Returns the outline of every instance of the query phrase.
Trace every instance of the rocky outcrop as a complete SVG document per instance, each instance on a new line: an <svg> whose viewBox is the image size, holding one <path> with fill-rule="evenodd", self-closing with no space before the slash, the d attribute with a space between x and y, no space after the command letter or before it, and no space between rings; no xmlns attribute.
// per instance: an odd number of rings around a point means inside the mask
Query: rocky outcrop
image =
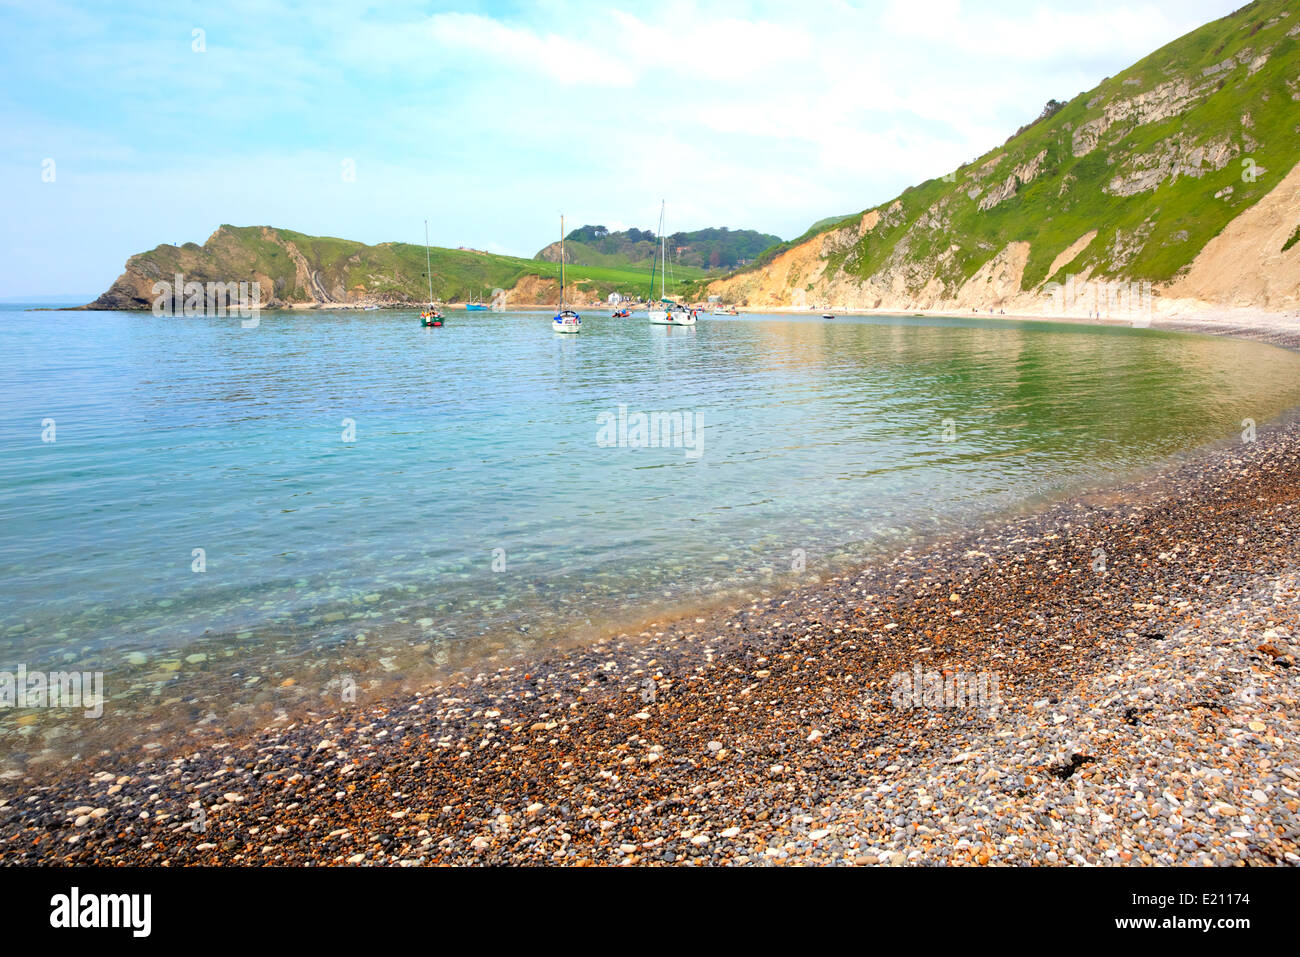
<svg viewBox="0 0 1300 957"><path fill-rule="evenodd" d="M1046 150L1042 150L1030 160L1014 169L1011 175L1001 184L993 189L978 205L979 211L986 211L1014 195L1019 187L1027 184L1037 178L1046 155Z"/></svg>
<svg viewBox="0 0 1300 957"><path fill-rule="evenodd" d="M128 261L127 270L103 293L97 299L81 308L89 310L124 311L149 309L155 298L152 289L155 280L147 275L141 270L133 269Z"/></svg>
<svg viewBox="0 0 1300 957"><path fill-rule="evenodd" d="M308 262L295 243L290 241L281 243L295 268L295 288L306 290L314 305L323 305L347 300L345 292L338 299L327 292L321 282L320 275ZM273 241L279 241L273 230L264 230L264 236Z"/></svg>
<svg viewBox="0 0 1300 957"><path fill-rule="evenodd" d="M1117 196L1128 196L1154 190L1163 183L1181 176L1200 178L1208 172L1222 169L1236 156L1241 153L1242 148L1225 138L1217 139L1205 144L1196 144L1179 135L1162 141L1154 151L1134 156L1125 161L1121 173L1112 178L1105 188L1106 193Z"/></svg>
<svg viewBox="0 0 1300 957"><path fill-rule="evenodd" d="M1193 87L1185 78L1166 82L1147 92L1128 98L1119 99L1106 105L1101 116L1084 123L1073 134L1072 145L1074 157L1083 157L1099 146L1103 137L1115 127L1122 126L1125 133L1133 127L1155 122L1181 114L1190 108L1213 88L1213 84L1208 83Z"/></svg>

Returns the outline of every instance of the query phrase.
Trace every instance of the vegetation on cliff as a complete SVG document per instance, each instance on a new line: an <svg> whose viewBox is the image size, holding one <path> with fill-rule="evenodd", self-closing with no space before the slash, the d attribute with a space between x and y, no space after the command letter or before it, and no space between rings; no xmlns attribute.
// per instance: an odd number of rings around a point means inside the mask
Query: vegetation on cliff
<svg viewBox="0 0 1300 957"><path fill-rule="evenodd" d="M969 283L1000 256L1019 260L1028 244L1016 290L1031 290L1068 273L1162 283L1176 279L1227 224L1272 191L1300 160L1300 15L1291 0L1260 0L1192 32L1067 102L1050 101L1041 114L1000 146L944 176L911 187L896 198L849 217L821 221L798 240L770 249L752 266L711 287L729 299L744 302L760 294L764 302L844 298L861 290L861 305L938 305L962 302ZM801 260L798 268L770 269L783 256Z"/></svg>
<svg viewBox="0 0 1300 957"><path fill-rule="evenodd" d="M727 270L753 260L768 248L780 242L779 237L752 230L731 230L727 226L671 233L666 237L669 256L675 272L683 278L697 277L707 271ZM565 254L567 263L586 266L632 266L648 268L660 251L659 237L653 231L634 228L612 232L602 226L586 225L569 233L565 238ZM555 262L559 261L559 243L555 242L540 250L534 258Z"/></svg>
<svg viewBox="0 0 1300 957"><path fill-rule="evenodd" d="M312 236L285 229L221 225L204 244L163 245L131 257L122 276L91 307L105 309L148 309L156 297L152 290L155 282L172 282L178 272L189 282L260 282L262 303L269 307L307 304L418 303L428 298L425 248L419 244L383 243L372 246L340 238ZM434 296L441 301L462 301L491 295L495 290L520 291L519 302L546 302L558 297L559 264L468 250L433 248L430 254ZM571 298L580 302L606 298L611 291L633 296L649 293L650 267L592 265L568 270L565 280Z"/></svg>

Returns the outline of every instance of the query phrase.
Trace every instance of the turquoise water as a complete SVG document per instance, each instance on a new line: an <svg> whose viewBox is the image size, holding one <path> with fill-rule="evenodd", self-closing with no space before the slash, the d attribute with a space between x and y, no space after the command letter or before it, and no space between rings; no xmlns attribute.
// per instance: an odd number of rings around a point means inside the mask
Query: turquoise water
<svg viewBox="0 0 1300 957"><path fill-rule="evenodd" d="M0 311L0 602L0 667L103 667L122 714L176 701L223 720L247 699L271 709L332 694L327 683L346 673L370 688L653 615L799 581L907 542L1142 468L1188 448L1240 434L1245 417L1262 423L1300 402L1300 356L1259 344L1140 330L981 319L705 317L695 329L659 327L588 310L580 337L553 335L547 313L451 313L444 329L419 329L415 312L265 313L254 330L231 318L166 319L145 314L32 312ZM628 413L683 413L696 448L605 447L600 419L623 405ZM41 441L45 419L55 421L55 442ZM195 571L194 549L204 549L205 571Z"/></svg>

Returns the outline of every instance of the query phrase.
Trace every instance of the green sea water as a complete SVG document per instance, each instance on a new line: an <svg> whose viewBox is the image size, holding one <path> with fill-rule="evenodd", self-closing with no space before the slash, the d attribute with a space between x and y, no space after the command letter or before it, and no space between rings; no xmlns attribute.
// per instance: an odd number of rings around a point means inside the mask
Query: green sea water
<svg viewBox="0 0 1300 957"><path fill-rule="evenodd" d="M224 727L246 708L259 715L337 703L347 686L366 694L520 652L529 653L672 612L795 584L915 541L1113 480L1204 444L1233 440L1300 404L1300 356L1268 345L1139 329L966 318L707 316L692 330L586 312L581 336L552 334L548 313L451 313L444 329L419 329L416 312L265 313L251 330L234 318L157 318L149 314L36 312L9 306L0 317L0 669L73 667L105 671L112 714L139 719L175 713L189 726ZM0 757L28 757L82 733L68 722L15 724L17 712L0 713ZM659 447L641 445L640 415L665 427Z"/></svg>

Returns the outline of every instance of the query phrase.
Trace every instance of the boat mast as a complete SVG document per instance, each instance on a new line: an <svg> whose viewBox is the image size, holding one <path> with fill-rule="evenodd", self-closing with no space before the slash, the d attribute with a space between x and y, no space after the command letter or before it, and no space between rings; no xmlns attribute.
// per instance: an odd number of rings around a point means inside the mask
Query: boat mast
<svg viewBox="0 0 1300 957"><path fill-rule="evenodd" d="M428 224L427 219L424 221L426 237L426 274L428 281L430 311L433 307L432 278L431 275L431 264L429 244Z"/></svg>
<svg viewBox="0 0 1300 957"><path fill-rule="evenodd" d="M648 296L648 300L652 302L654 298L653 295L653 289L656 270L658 264L654 260L652 256L652 273Z"/></svg>
<svg viewBox="0 0 1300 957"><path fill-rule="evenodd" d="M661 273L661 300L666 300L666 239L664 235L664 215L665 201L661 199L661 217L659 226L661 241L662 266Z"/></svg>
<svg viewBox="0 0 1300 957"><path fill-rule="evenodd" d="M561 231L560 248L560 267L560 283L561 287L560 292L560 311L563 315L565 305L564 292L564 261L565 257L564 252L564 217L562 213L560 219Z"/></svg>

